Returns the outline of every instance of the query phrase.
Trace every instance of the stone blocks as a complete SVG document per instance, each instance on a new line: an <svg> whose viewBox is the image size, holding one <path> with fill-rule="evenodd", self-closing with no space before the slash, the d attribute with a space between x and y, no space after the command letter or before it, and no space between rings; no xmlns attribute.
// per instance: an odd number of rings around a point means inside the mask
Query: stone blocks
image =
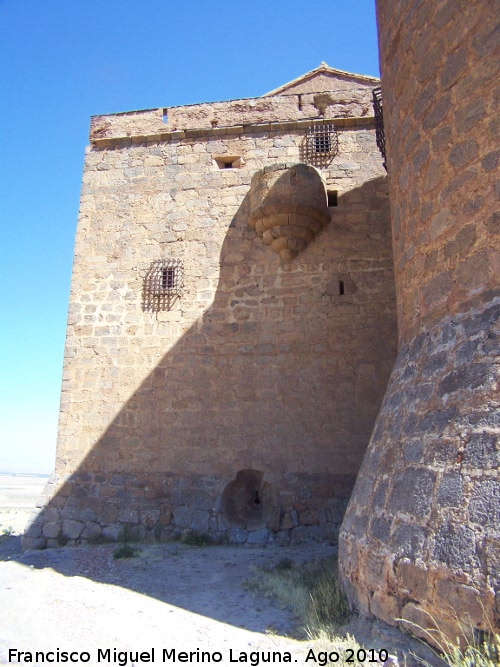
<svg viewBox="0 0 500 667"><path fill-rule="evenodd" d="M482 631L500 628L500 618L495 600L500 594L493 551L500 551L499 515L499 474L496 455L500 424L498 393L498 345L500 293L498 287L499 236L486 224L495 208L492 147L498 140L491 121L495 117L499 61L492 51L498 17L490 3L475 1L468 4L380 0L377 4L380 37L385 129L387 138L399 332L399 353L341 531L340 572L352 604L363 612L388 620L397 612L406 628L438 646L438 631L454 641L460 625ZM377 580L372 575L372 562L382 560L388 575ZM486 63L478 45L483 42L490 55ZM362 531L355 528L369 517Z"/></svg>
<svg viewBox="0 0 500 667"><path fill-rule="evenodd" d="M50 539L63 538L78 543L100 539L118 541L128 536L137 539L175 539L184 532L210 533L215 540L257 545L276 540L301 543L310 539L317 540L334 539L338 531L348 498L331 498L331 490L337 482L335 476L288 475L286 480L274 476L273 485L262 495L262 503L273 503L265 512L266 519L264 527L247 529L235 526L220 502L221 492L226 480L222 477L195 475L178 476L152 472L139 474L74 473L70 482L59 486L53 479L55 496L59 501L57 508L48 500L51 521L35 516L24 536L26 548L32 548L36 540L43 546ZM93 508L88 508L89 498L97 483L107 492L96 498ZM77 485L82 491L79 499L73 496L72 485ZM275 489L288 488L286 494L275 493ZM333 508L326 513L317 510L324 506ZM151 492L144 493L146 486Z"/></svg>
<svg viewBox="0 0 500 667"><path fill-rule="evenodd" d="M33 540L66 536L73 544L95 538L118 539L126 533L163 540L189 530L211 533L214 537L259 544L269 540L334 539L366 447L395 355L396 335L392 255L386 178L376 146L372 118L364 111L376 80L344 75L333 78L334 89L323 100L337 127L340 151L319 168L304 164L306 134L312 114L318 114L311 79L307 79L307 92L261 98L168 109L166 123L161 109L93 118L86 156L70 299L57 454L58 481L53 482L45 517L33 524ZM243 470L262 474L263 484L238 500L239 523L224 504L224 491ZM183 266L183 292L169 294L169 273L161 274L162 307L153 307L148 289L151 266ZM301 254L271 252L248 223L258 208L255 224L292 252L290 238ZM274 237L275 225L265 226L269 217L286 216L286 231ZM322 69L315 79L322 87L332 74ZM260 198L254 198L258 174Z"/></svg>

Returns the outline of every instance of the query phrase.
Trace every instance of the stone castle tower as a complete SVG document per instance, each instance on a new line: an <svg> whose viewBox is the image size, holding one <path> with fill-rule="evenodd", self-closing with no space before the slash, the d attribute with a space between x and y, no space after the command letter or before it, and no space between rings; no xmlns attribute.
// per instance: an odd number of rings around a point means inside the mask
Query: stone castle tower
<svg viewBox="0 0 500 667"><path fill-rule="evenodd" d="M325 65L259 98L93 117L85 166L70 302L56 470L48 488L46 504L28 528L24 540L27 548L129 534L162 539L186 530L200 530L234 542L260 543L336 537L340 524L339 567L346 590L356 609L417 632L436 624L453 638L456 629L453 615L470 620L478 638L500 624L500 522L498 348L499 275L498 86L498 8L495 0L378 0L378 13L388 177L377 149L371 101L377 80L331 69Z"/></svg>
<svg viewBox="0 0 500 667"><path fill-rule="evenodd" d="M346 589L353 604L365 614L373 614L390 623L403 618L405 627L433 642L437 636L432 627L456 638L456 617L475 628L477 639L500 625L500 429L498 375L499 349L500 273L498 149L499 57L498 3L485 1L457 2L398 0L378 0L378 16L384 116L387 144L400 351L341 532L340 563Z"/></svg>
<svg viewBox="0 0 500 667"><path fill-rule="evenodd" d="M396 353L396 312L386 172L376 144L372 98L378 79L340 72L324 65L260 98L116 114L92 118L82 189L68 319L56 469L47 491L47 503L25 533L25 547L119 538L123 533L160 540L187 530L202 531L233 542L295 541L336 536L380 406Z"/></svg>

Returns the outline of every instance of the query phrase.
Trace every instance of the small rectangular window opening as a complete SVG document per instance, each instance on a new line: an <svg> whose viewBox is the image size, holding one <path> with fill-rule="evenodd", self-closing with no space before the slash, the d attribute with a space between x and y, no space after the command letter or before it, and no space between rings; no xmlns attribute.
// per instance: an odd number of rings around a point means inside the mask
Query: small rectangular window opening
<svg viewBox="0 0 500 667"><path fill-rule="evenodd" d="M168 123L168 111L167 109L163 109L163 114L162 119L164 124Z"/></svg>
<svg viewBox="0 0 500 667"><path fill-rule="evenodd" d="M328 201L328 207L334 207L338 206L338 192L336 191L328 191L327 195Z"/></svg>
<svg viewBox="0 0 500 667"><path fill-rule="evenodd" d="M221 156L215 156L214 159L219 169L236 169L242 167L241 161L241 157L232 155L223 155Z"/></svg>
<svg viewBox="0 0 500 667"><path fill-rule="evenodd" d="M161 285L162 289L171 289L175 287L175 268L167 268L163 269L162 268Z"/></svg>
<svg viewBox="0 0 500 667"><path fill-rule="evenodd" d="M340 280L339 283L339 295L343 295L345 294L345 290L344 281Z"/></svg>
<svg viewBox="0 0 500 667"><path fill-rule="evenodd" d="M314 137L314 145L316 153L330 153L330 140L329 136L327 132L318 132Z"/></svg>
<svg viewBox="0 0 500 667"><path fill-rule="evenodd" d="M300 93L298 96L298 110L302 110L302 96Z"/></svg>

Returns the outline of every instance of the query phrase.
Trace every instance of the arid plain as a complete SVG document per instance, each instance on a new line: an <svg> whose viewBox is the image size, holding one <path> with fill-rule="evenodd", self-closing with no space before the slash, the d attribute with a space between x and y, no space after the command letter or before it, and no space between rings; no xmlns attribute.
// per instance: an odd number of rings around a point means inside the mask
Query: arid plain
<svg viewBox="0 0 500 667"><path fill-rule="evenodd" d="M27 522L48 479L48 475L38 474L0 472L0 534L12 533L21 534Z"/></svg>

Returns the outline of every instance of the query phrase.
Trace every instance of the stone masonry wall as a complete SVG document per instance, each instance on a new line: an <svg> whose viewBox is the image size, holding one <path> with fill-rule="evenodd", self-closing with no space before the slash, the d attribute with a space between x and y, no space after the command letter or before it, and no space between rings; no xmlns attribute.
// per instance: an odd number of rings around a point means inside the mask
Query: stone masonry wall
<svg viewBox="0 0 500 667"><path fill-rule="evenodd" d="M400 348L390 384L340 533L340 562L343 580L351 601L363 614L372 614L392 624L401 619L405 627L436 644L439 629L454 641L459 625L474 627L478 637L500 626L500 463L499 368L499 265L498 96L499 53L498 6L493 2L379 0L378 11L384 116L387 141Z"/></svg>
<svg viewBox="0 0 500 667"><path fill-rule="evenodd" d="M327 116L336 118L337 122L341 119L365 118L365 122L372 117L372 89L379 85L379 80L369 77L336 76L332 79L331 73L321 73L321 67L314 71L314 75L304 81L303 77L283 95L277 95L271 92L261 97L169 107L95 116L91 117L90 138L92 142L116 139L140 141L147 136L149 141L170 138L170 132L187 131L195 138L201 130L232 127L231 134L243 134L243 126L306 120L317 118L319 109L327 109Z"/></svg>
<svg viewBox="0 0 500 667"><path fill-rule="evenodd" d="M284 96L253 98L166 108L162 108L91 117L90 140L97 141L128 138L153 137L160 139L169 133L187 131L194 137L203 129L231 127L233 133L239 134L243 132L243 125L266 124L284 122L309 120L318 116L318 96L311 93ZM375 84L368 86L324 93L328 107L328 116L343 119L352 119L371 116L371 91Z"/></svg>
<svg viewBox="0 0 500 667"><path fill-rule="evenodd" d="M358 119L356 126L339 128L339 154L320 173L328 191L338 191L338 205L326 208L330 220L294 261L283 261L248 224L250 183L256 171L276 163L289 170L302 160L304 130L246 125L244 130L203 134L196 137L170 135L164 140L99 142L87 149L71 289L56 470L46 493L46 502L27 530L23 543L29 547L107 537L115 540L124 532L161 539L191 528L235 541L266 542L272 534L278 539L332 538L336 534L380 405L395 355L395 307L387 187L371 119ZM184 267L184 292L168 309L152 313L144 304L143 286L152 262L164 256L181 260ZM238 168L219 168L224 156L239 157ZM257 493L255 504L245 510L246 493Z"/></svg>

